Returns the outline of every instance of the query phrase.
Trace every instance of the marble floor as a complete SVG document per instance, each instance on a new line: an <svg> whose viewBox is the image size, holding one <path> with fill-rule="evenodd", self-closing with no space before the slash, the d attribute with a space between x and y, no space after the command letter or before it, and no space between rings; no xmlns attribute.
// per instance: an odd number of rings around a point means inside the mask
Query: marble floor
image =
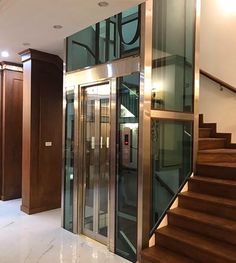
<svg viewBox="0 0 236 263"><path fill-rule="evenodd" d="M107 248L103 245L83 236L75 235L65 230L60 227L60 209L54 210L33 215L27 215L20 211L21 200L15 200L4 202L0 201L0 263L91 263L127 263L130 262L114 254L109 252Z"/></svg>

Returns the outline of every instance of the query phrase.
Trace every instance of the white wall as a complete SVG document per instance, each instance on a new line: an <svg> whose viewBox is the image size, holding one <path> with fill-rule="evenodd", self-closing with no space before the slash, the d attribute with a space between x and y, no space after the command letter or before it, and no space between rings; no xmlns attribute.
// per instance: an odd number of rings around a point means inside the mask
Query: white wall
<svg viewBox="0 0 236 263"><path fill-rule="evenodd" d="M236 87L236 0L202 0L201 17L200 42L200 68L231 85ZM204 118L206 122L216 122L217 124L218 132L228 132L233 134L232 140L236 144L236 94L224 89L224 91L220 91L219 85L202 76L200 84L200 113L204 114Z"/></svg>
<svg viewBox="0 0 236 263"><path fill-rule="evenodd" d="M201 31L200 35L201 39L200 45L201 49L200 52L200 68L206 71L228 83L235 87L236 87L236 0L202 0L201 19Z"/></svg>
<svg viewBox="0 0 236 263"><path fill-rule="evenodd" d="M217 131L220 132L232 133L232 142L236 143L236 94L224 88L222 92L219 85L205 77L201 75L200 100L200 113L204 113L204 122L212 122L217 123Z"/></svg>

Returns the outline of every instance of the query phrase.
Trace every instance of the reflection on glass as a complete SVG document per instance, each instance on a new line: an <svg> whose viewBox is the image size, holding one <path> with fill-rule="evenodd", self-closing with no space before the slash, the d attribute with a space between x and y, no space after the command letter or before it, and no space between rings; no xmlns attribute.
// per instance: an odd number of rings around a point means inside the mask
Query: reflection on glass
<svg viewBox="0 0 236 263"><path fill-rule="evenodd" d="M106 238L108 234L108 188L110 164L109 160L110 152L110 84L104 84L95 86L84 88L83 108L84 126L84 162L85 166L84 170L85 186L84 217L84 230L88 230L90 231L89 235L94 238L104 243L106 242Z"/></svg>
<svg viewBox="0 0 236 263"><path fill-rule="evenodd" d="M152 182L153 204L152 213L153 211L152 220L152 227L159 220L168 207L172 199L179 190L180 186L184 183L185 179L192 173L192 122L162 120L152 120L152 171L153 177Z"/></svg>
<svg viewBox="0 0 236 263"><path fill-rule="evenodd" d="M152 77L152 109L167 110L185 112L193 112L193 70L194 30L195 8L195 0L154 0L153 29L153 66Z"/></svg>
<svg viewBox="0 0 236 263"><path fill-rule="evenodd" d="M70 231L73 231L73 198L74 164L74 93L72 92L67 92L66 97L66 106L65 117L66 115L65 122L66 126L65 131L65 168L64 175L65 173L64 186L64 228Z"/></svg>
<svg viewBox="0 0 236 263"><path fill-rule="evenodd" d="M139 50L140 40L140 17L139 8L141 8L137 6L137 7L132 8L125 11L119 14L118 15L118 30L120 42L120 57L131 55L131 53L137 53L137 50Z"/></svg>
<svg viewBox="0 0 236 263"><path fill-rule="evenodd" d="M99 160L100 166L98 186L99 191L98 218L98 233L103 236L107 237L108 231L108 192L109 170L109 153L110 139L109 141L110 135L110 105L109 98L100 98L100 141Z"/></svg>
<svg viewBox="0 0 236 263"><path fill-rule="evenodd" d="M119 157L117 181L116 230L116 253L136 263L137 226L137 190L138 168L138 164L137 160L138 156L138 148L139 106L139 74L135 74L118 79L118 83L118 133Z"/></svg>
<svg viewBox="0 0 236 263"><path fill-rule="evenodd" d="M67 38L67 71L70 71L111 61L122 57L139 53L140 37L140 16L139 7L137 6L107 19L85 29Z"/></svg>
<svg viewBox="0 0 236 263"><path fill-rule="evenodd" d="M85 193L84 216L84 228L93 231L94 225L94 198L95 184L94 180L96 169L95 143L95 107L96 93L92 91L96 88L87 88L87 96L84 102L84 114L85 118L84 133L84 143L85 151L84 149L85 166L84 171L85 169L85 182L86 186Z"/></svg>

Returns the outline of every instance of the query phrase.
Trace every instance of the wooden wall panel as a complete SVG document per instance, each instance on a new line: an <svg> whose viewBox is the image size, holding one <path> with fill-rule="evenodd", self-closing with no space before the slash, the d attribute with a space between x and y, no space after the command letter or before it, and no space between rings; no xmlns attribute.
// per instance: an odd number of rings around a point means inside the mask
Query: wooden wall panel
<svg viewBox="0 0 236 263"><path fill-rule="evenodd" d="M22 140L22 207L30 207L30 190L31 160L30 156L31 156L31 105L31 61L27 61L24 63L23 78L24 81L23 86L23 107Z"/></svg>
<svg viewBox="0 0 236 263"><path fill-rule="evenodd" d="M22 209L26 213L30 214L60 207L61 203L61 181L62 159L62 108L63 82L62 61L56 56L32 50L26 51L29 56L24 62L24 55L22 56L24 64L24 94L23 117L23 168L22 166L23 176ZM46 146L47 141L52 146Z"/></svg>
<svg viewBox="0 0 236 263"><path fill-rule="evenodd" d="M16 199L21 197L22 168L22 102L23 80L23 73L6 69L2 71L2 79L1 104L1 173L2 177L1 194L1 199L4 200Z"/></svg>

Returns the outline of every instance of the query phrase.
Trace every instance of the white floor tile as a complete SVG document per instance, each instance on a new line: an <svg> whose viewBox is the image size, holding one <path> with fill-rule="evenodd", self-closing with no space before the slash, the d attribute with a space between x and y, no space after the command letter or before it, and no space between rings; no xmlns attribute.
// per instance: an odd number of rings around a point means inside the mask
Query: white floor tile
<svg viewBox="0 0 236 263"><path fill-rule="evenodd" d="M54 210L33 215L27 215L20 211L21 200L14 200L5 202L0 201L0 263L91 263L127 263L128 261L108 251L107 247L101 244L82 236L75 235L61 228L61 213L60 209Z"/></svg>

